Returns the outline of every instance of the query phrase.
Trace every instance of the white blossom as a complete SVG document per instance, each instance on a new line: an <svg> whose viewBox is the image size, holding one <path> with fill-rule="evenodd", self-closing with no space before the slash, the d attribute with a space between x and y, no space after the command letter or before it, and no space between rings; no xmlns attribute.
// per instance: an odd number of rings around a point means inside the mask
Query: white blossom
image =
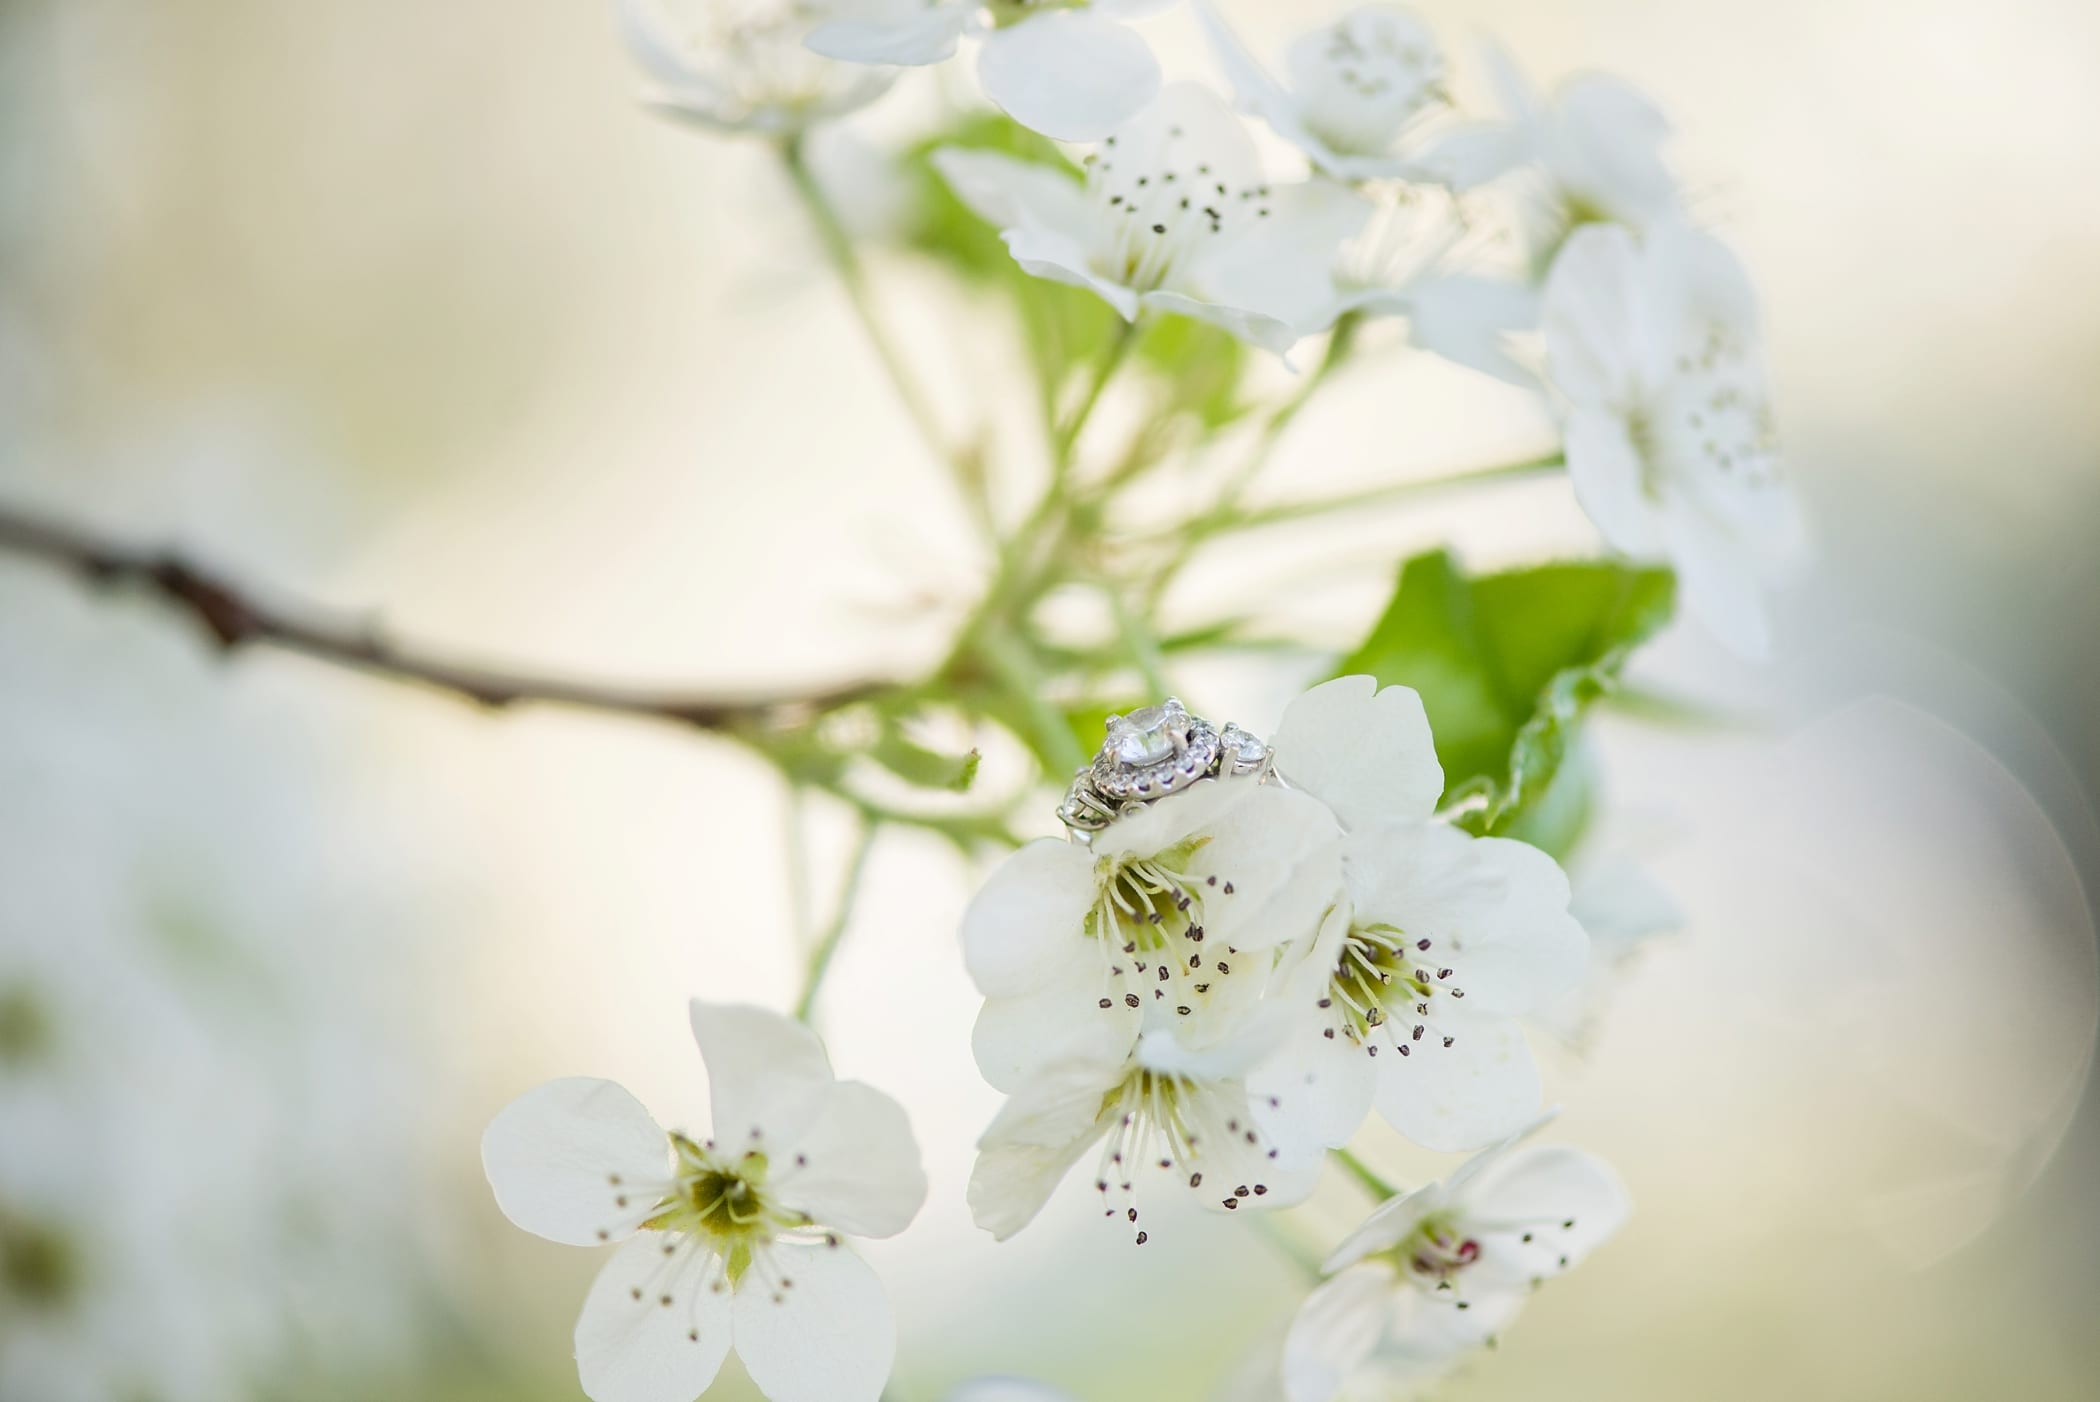
<svg viewBox="0 0 2100 1402"><path fill-rule="evenodd" d="M1149 104L1161 88L1161 69L1147 42L1124 21L1171 7L1173 0L848 0L831 0L831 18L808 36L809 47L820 53L851 62L923 66L952 58L965 31L979 34L978 77L987 97L1022 124L1054 139L1083 142L1100 140Z"/></svg>
<svg viewBox="0 0 2100 1402"><path fill-rule="evenodd" d="M994 872L965 912L962 938L967 969L986 998L973 1041L979 1065L990 1084L1014 1092L1077 1038L1091 1040L1113 1059L1127 1053L1150 1017L1177 1024L1177 1036L1188 1045L1208 1046L1235 1032L1262 996L1280 948L1313 932L1334 886L1332 859L1322 859L1339 831L1327 811L1310 797L1247 779L1206 780L1116 821L1086 845L1046 838L1020 849Z"/></svg>
<svg viewBox="0 0 2100 1402"><path fill-rule="evenodd" d="M1279 976L1278 996L1314 1007L1318 1015L1254 1078L1257 1092L1284 1098L1293 1106L1292 1124L1320 1144L1344 1144L1373 1105L1399 1131L1432 1150L1472 1149L1506 1135L1536 1114L1542 1090L1521 1019L1550 1007L1580 984L1588 954L1585 934L1568 912L1569 884L1552 857L1519 841L1474 836L1433 818L1443 779L1420 698L1404 686L1379 689L1369 677L1345 677L1313 689L1287 709L1273 746L1279 774L1331 807L1349 830L1339 846L1343 882L1315 940L1293 952Z"/></svg>
<svg viewBox="0 0 2100 1402"><path fill-rule="evenodd" d="M1568 1270L1622 1227L1631 1206L1610 1166L1590 1154L1563 1147L1516 1148L1520 1135L1476 1156L1445 1180L1386 1201L1322 1266L1329 1278L1301 1305L1286 1342L1283 1375L1289 1402L1384 1398L1440 1375L1469 1351L1500 1336L1539 1284Z"/></svg>
<svg viewBox="0 0 2100 1402"><path fill-rule="evenodd" d="M1249 52L1207 1L1196 8L1210 42L1241 104L1305 154L1318 169L1341 181L1411 177L1415 167L1402 151L1407 138L1417 133L1422 119L1444 103L1444 58L1435 37L1414 13L1393 5L1367 5L1303 36L1289 49L1285 66L1288 82L1273 77Z"/></svg>
<svg viewBox="0 0 2100 1402"><path fill-rule="evenodd" d="M1638 230L1677 214L1682 204L1678 184L1661 151L1670 131L1666 118L1645 95L1615 76L1582 73L1563 82L1549 101L1538 92L1505 52L1490 45L1483 54L1506 116L1496 121L1463 124L1437 135L1415 162L1418 173L1463 191L1515 172L1523 172L1517 191L1530 245L1543 265L1571 230L1593 222L1619 223Z"/></svg>
<svg viewBox="0 0 2100 1402"><path fill-rule="evenodd" d="M837 62L810 52L803 43L812 28L830 15L832 0L618 0L622 38L648 82L645 99L667 114L715 130L785 136L864 107L884 95L895 81L896 69Z"/></svg>
<svg viewBox="0 0 2100 1402"><path fill-rule="evenodd" d="M927 1187L908 1120L894 1100L864 1083L836 1081L821 1045L806 1027L763 1009L693 1002L690 1017L710 1081L713 1136L663 1131L634 1097L613 1082L580 1078L553 1081L512 1102L490 1125L483 1140L483 1164L501 1209L519 1227L556 1242L584 1246L620 1242L590 1291L576 1326L576 1354L583 1390L597 1402L688 1402L708 1387L732 1345L759 1389L775 1402L875 1402L887 1379L895 1347L894 1319L879 1280L842 1237L887 1237L904 1230L922 1205Z"/></svg>
<svg viewBox="0 0 2100 1402"><path fill-rule="evenodd" d="M1755 293L1739 261L1716 239L1667 222L1638 237L1624 228L1598 225L1576 231L1555 261L1543 311L1549 381L1565 400L1564 453L1582 507L1612 547L1631 555L1668 558L1690 610L1726 643L1747 656L1763 656L1771 646L1763 591L1783 577L1801 549L1800 527L1792 495L1783 481L1763 364Z"/></svg>
<svg viewBox="0 0 2100 1402"><path fill-rule="evenodd" d="M1273 186L1265 181L1251 137L1223 101L1202 87L1177 83L1164 89L1156 102L1108 137L1089 158L1083 183L1064 170L991 152L949 148L937 153L935 164L962 200L1000 230L1016 261L1031 274L1094 291L1131 322L1146 310L1189 316L1213 323L1252 343L1283 355L1303 335L1306 314L1330 299L1336 251L1369 215L1369 206L1349 192L1322 181Z"/></svg>
<svg viewBox="0 0 2100 1402"><path fill-rule="evenodd" d="M1074 1164L1099 1143L1094 1179L1107 1216L1138 1224L1137 1180L1155 1167L1183 1183L1201 1202L1224 1209L1289 1206L1309 1196L1320 1169L1319 1155L1300 1152L1271 1132L1282 1105L1253 1098L1246 1085L1247 1073L1272 1054L1281 1036L1280 1019L1256 1016L1241 1022L1230 1036L1204 1049L1191 1048L1179 1039L1171 1016L1152 1012L1134 1047L1099 1024L1086 1029L1019 1086L982 1137L969 1188L969 1204L976 1223L1003 1241L1030 1223Z"/></svg>

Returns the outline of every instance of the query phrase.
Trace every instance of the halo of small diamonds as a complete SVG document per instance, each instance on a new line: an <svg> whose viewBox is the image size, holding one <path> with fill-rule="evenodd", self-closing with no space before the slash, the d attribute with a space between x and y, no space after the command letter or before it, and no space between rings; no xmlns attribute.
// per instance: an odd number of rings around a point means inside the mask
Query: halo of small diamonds
<svg viewBox="0 0 2100 1402"><path fill-rule="evenodd" d="M1059 818L1074 834L1104 830L1121 813L1183 790L1208 777L1267 776L1270 757L1269 746L1234 723L1219 729L1189 712L1177 698L1169 697L1159 704L1107 719L1105 740L1090 766L1078 771L1059 810Z"/></svg>

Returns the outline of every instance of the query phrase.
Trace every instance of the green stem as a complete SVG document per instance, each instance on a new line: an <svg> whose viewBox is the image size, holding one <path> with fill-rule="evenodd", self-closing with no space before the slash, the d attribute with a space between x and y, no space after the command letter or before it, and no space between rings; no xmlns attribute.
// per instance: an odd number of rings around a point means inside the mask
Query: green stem
<svg viewBox="0 0 2100 1402"><path fill-rule="evenodd" d="M1263 1233L1282 1255L1316 1281L1322 1277L1322 1256L1285 1222L1272 1213L1258 1212L1252 1218Z"/></svg>
<svg viewBox="0 0 2100 1402"><path fill-rule="evenodd" d="M1563 468L1565 462L1558 453L1539 459L1433 477L1396 482L1356 492L1279 504L1258 510L1238 513L1228 519L1232 529L1246 529L1381 506L1443 491L1538 475Z"/></svg>
<svg viewBox="0 0 2100 1402"><path fill-rule="evenodd" d="M811 1022L815 1003L831 964L849 927L870 852L880 825L873 821L864 821L843 878L832 922L811 951L801 991L792 1016L806 1024Z"/></svg>
<svg viewBox="0 0 2100 1402"><path fill-rule="evenodd" d="M950 445L930 401L879 314L849 231L809 166L800 137L784 140L779 147L784 167L870 345L874 349L898 397L930 452L946 466L981 525L990 510L980 479L965 456Z"/></svg>
<svg viewBox="0 0 2100 1402"><path fill-rule="evenodd" d="M1001 629L985 630L978 639L978 650L995 671L1011 695L1024 706L1046 762L1061 779L1083 767L1088 761L1063 714L1048 699L1044 678L1024 642Z"/></svg>
<svg viewBox="0 0 2100 1402"><path fill-rule="evenodd" d="M1158 639L1130 609L1122 591L1112 580L1102 580L1100 586L1109 603L1119 632L1132 661L1139 671L1151 699L1158 700L1172 694L1172 688L1167 678L1164 656Z"/></svg>
<svg viewBox="0 0 2100 1402"><path fill-rule="evenodd" d="M1387 1182L1347 1148L1338 1148L1331 1151L1333 1157L1364 1189L1381 1202L1400 1195L1400 1190Z"/></svg>
<svg viewBox="0 0 2100 1402"><path fill-rule="evenodd" d="M1098 364L1085 395L1063 427L1057 431L1053 443L1053 464L1057 475L1060 479L1070 468L1078 442L1113 377L1127 356L1140 331L1140 321L1125 321Z"/></svg>

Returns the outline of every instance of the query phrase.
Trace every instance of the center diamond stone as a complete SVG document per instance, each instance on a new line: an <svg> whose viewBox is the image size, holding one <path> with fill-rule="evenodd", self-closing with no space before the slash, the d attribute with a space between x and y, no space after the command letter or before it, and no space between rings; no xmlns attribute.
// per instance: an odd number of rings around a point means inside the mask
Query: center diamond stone
<svg viewBox="0 0 2100 1402"><path fill-rule="evenodd" d="M1164 706L1149 706L1115 719L1109 725L1107 747L1119 763L1132 767L1143 767L1169 759L1178 751L1177 743L1186 727L1188 717Z"/></svg>

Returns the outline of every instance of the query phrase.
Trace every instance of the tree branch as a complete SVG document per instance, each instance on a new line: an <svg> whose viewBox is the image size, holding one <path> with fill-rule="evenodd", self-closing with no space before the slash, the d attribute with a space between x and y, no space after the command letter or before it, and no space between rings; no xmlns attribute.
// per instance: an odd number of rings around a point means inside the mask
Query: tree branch
<svg viewBox="0 0 2100 1402"><path fill-rule="evenodd" d="M546 703L657 720L704 731L727 732L795 723L889 690L887 683L859 682L813 693L738 697L616 686L488 668L446 659L392 642L369 623L329 615L311 606L266 603L216 571L176 551L130 547L0 505L0 550L42 561L103 586L138 586L192 616L224 651L261 644L396 681L419 684L494 711L525 703Z"/></svg>

